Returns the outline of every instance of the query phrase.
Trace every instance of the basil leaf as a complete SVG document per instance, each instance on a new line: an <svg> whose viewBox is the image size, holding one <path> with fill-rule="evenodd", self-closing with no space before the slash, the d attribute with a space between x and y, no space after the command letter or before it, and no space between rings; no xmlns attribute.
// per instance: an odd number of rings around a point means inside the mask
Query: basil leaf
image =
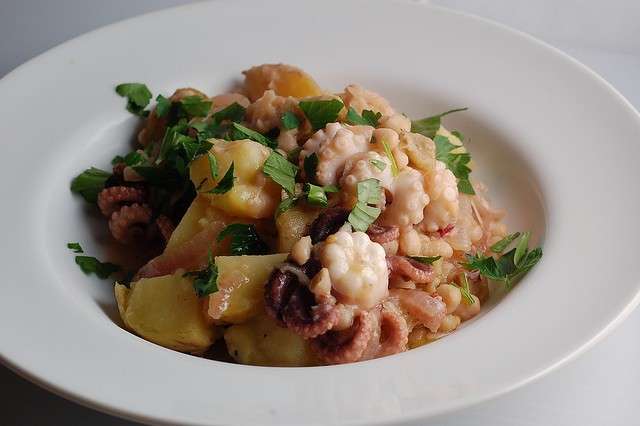
<svg viewBox="0 0 640 426"><path fill-rule="evenodd" d="M303 101L299 102L299 106L311 124L314 131L324 128L327 123L335 122L344 105L341 100L335 99L325 100Z"/></svg>
<svg viewBox="0 0 640 426"><path fill-rule="evenodd" d="M152 95L147 86L141 83L123 83L116 86L115 91L121 96L127 98L127 110L135 115L146 116L149 112L144 110L149 103L152 97Z"/></svg>
<svg viewBox="0 0 640 426"><path fill-rule="evenodd" d="M506 236L502 239L491 246L490 249L493 252L499 254L503 252L512 242L520 236L520 232L517 232Z"/></svg>
<svg viewBox="0 0 640 426"><path fill-rule="evenodd" d="M319 160L317 155L315 152L310 155L304 158L303 167L307 181L311 183L316 183L316 172Z"/></svg>
<svg viewBox="0 0 640 426"><path fill-rule="evenodd" d="M441 126L441 118L449 114L457 112L465 111L469 108L463 108L453 109L437 115L425 118L418 120L412 121L411 132L416 133L420 133L429 138L433 139Z"/></svg>
<svg viewBox="0 0 640 426"><path fill-rule="evenodd" d="M161 118L167 115L171 107L171 101L167 98L160 94L156 97L156 99L157 103L155 111L156 115L157 116Z"/></svg>
<svg viewBox="0 0 640 426"><path fill-rule="evenodd" d="M277 148L277 143L265 136L258 132L243 126L235 122L231 124L235 130L235 131L233 136L234 140L249 139L271 148Z"/></svg>
<svg viewBox="0 0 640 426"><path fill-rule="evenodd" d="M298 167L291 163L281 155L274 151L273 151L263 165L263 172L284 189L291 195L295 192L295 178L298 171Z"/></svg>
<svg viewBox="0 0 640 426"><path fill-rule="evenodd" d="M268 253L268 246L259 237L253 224L248 224L234 223L236 224L231 224L224 228L217 237L217 241L220 242L229 237L231 240L231 246L230 250L233 255L256 255Z"/></svg>
<svg viewBox="0 0 640 426"><path fill-rule="evenodd" d="M409 256L411 259L424 264L429 265L433 264L437 260L441 259L441 256Z"/></svg>
<svg viewBox="0 0 640 426"><path fill-rule="evenodd" d="M84 252L79 243L75 242L71 242L67 244L67 247L73 251L75 253L84 253Z"/></svg>
<svg viewBox="0 0 640 426"><path fill-rule="evenodd" d="M223 194L229 191L233 187L234 181L234 163L232 162L222 179L218 183L216 187L206 192L208 193L213 194Z"/></svg>
<svg viewBox="0 0 640 426"><path fill-rule="evenodd" d="M119 266L112 263L106 262L101 262L94 257L88 256L75 256L75 262L85 274L90 274L92 273L102 279L106 279L112 274L120 269Z"/></svg>
<svg viewBox="0 0 640 426"><path fill-rule="evenodd" d="M186 96L179 101L181 109L185 113L189 116L196 117L206 117L211 109L212 102L198 95L194 95L190 96Z"/></svg>
<svg viewBox="0 0 640 426"><path fill-rule="evenodd" d="M230 105L219 111L213 114L213 120L219 123L225 120L236 122L242 121L247 110L241 105L235 102Z"/></svg>
<svg viewBox="0 0 640 426"><path fill-rule="evenodd" d="M97 202L98 194L104 189L106 181L111 177L111 173L96 168L92 167L86 170L72 180L70 188L72 192L80 194L87 202L93 203Z"/></svg>
<svg viewBox="0 0 640 426"><path fill-rule="evenodd" d="M300 123L300 122L298 118L293 112L289 111L286 111L281 117L281 121L282 127L286 130L291 130L299 127Z"/></svg>

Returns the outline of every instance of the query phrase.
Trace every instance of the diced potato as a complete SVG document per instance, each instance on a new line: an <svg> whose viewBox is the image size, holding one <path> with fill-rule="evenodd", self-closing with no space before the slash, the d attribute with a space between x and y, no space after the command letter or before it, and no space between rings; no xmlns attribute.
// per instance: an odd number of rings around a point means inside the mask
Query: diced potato
<svg viewBox="0 0 640 426"><path fill-rule="evenodd" d="M207 314L212 321L238 324L246 321L264 310L264 287L274 267L286 260L287 254L272 254L274 255L240 256L219 256L214 259L218 270L218 292L209 295Z"/></svg>
<svg viewBox="0 0 640 426"><path fill-rule="evenodd" d="M228 216L219 210L212 207L209 199L202 194L198 194L192 203L173 232L167 244L167 249L169 250L180 245L189 240L195 235L213 222L219 221L225 224L221 226L226 226L230 221Z"/></svg>
<svg viewBox="0 0 640 426"><path fill-rule="evenodd" d="M283 64L265 64L257 66L243 72L245 76L245 88L249 98L253 102L262 96L266 90L271 89L278 95L283 96L289 96L300 98L322 95L322 91L315 81L306 73L299 68Z"/></svg>
<svg viewBox="0 0 640 426"><path fill-rule="evenodd" d="M190 166L190 177L196 187L201 186L201 191L204 192L214 188L223 177L233 161L235 179L233 187L224 194L203 194L215 206L230 215L245 218L267 218L272 217L280 200L280 187L263 173L262 169L265 161L271 153L270 149L254 141L249 140L227 141L211 139L214 145L209 152L217 158L218 168L218 177L212 183L209 161L207 156L202 156L193 161Z"/></svg>
<svg viewBox="0 0 640 426"><path fill-rule="evenodd" d="M224 336L230 355L238 362L244 364L266 366L285 366L289 367L318 365L318 363L306 340L287 329L280 327L268 316L262 315L253 319L248 323L232 326L227 329Z"/></svg>
<svg viewBox="0 0 640 426"><path fill-rule="evenodd" d="M297 205L292 208L280 214L276 220L276 227L278 231L278 251L285 253L290 252L293 245L302 237L308 234L309 228L311 224L319 214L320 209L304 205Z"/></svg>
<svg viewBox="0 0 640 426"><path fill-rule="evenodd" d="M216 328L208 324L203 314L201 301L196 294L191 279L184 278L181 272L172 275L143 279L131 284L130 288L116 283L114 290L119 311L126 327L147 340L168 348L184 352L199 353L203 352L211 346L218 334Z"/></svg>

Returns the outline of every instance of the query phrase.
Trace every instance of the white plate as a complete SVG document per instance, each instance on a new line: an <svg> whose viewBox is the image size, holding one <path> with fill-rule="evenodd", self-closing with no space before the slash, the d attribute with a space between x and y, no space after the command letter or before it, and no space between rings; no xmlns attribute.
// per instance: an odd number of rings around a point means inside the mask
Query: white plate
<svg viewBox="0 0 640 426"><path fill-rule="evenodd" d="M626 100L594 73L558 51L527 36L486 21L437 8L402 2L340 1L307 2L271 0L197 4L143 16L101 29L69 42L29 62L0 81L0 132L5 153L0 159L0 186L5 201L0 213L0 258L4 259L0 316L0 359L16 371L55 392L105 411L141 421L194 424L372 424L413 422L503 393L538 377L584 350L617 324L638 303L637 252L640 172L636 166L640 153L640 118ZM113 91L114 84L127 81L145 81L155 92L170 93L175 87L194 86L213 94L226 88L239 78L239 72L254 64L279 61L300 65L325 87L337 90L354 81L385 94L401 110L416 118L463 105L471 110L449 117L446 123L471 137L470 148L478 169L473 175L488 181L495 204L509 208L512 229L532 229L545 248L542 262L501 302L455 334L431 345L395 356L346 366L281 369L225 364L176 353L147 342L117 327L110 283L83 276L65 246L68 241L80 241L89 253L106 256L79 199L69 194L69 178L88 165L107 167L110 157L123 151L137 124Z"/></svg>

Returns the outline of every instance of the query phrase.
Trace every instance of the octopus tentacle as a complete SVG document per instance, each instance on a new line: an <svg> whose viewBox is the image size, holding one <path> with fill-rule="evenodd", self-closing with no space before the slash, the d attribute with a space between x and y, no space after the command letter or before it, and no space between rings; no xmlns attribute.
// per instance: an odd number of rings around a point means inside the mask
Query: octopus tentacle
<svg viewBox="0 0 640 426"><path fill-rule="evenodd" d="M138 204L136 203L129 206L124 206L119 210L113 213L109 221L109 227L113 237L118 241L124 243L129 243L140 237L144 236L146 226L151 222L152 212L150 208L145 204Z"/></svg>
<svg viewBox="0 0 640 426"><path fill-rule="evenodd" d="M349 211L348 209L337 207L325 209L313 222L310 227L310 236L313 244L323 241L330 235L336 233L347 221L349 215Z"/></svg>
<svg viewBox="0 0 640 426"><path fill-rule="evenodd" d="M113 186L104 189L99 193L97 203L103 215L110 217L115 212L119 210L122 206L137 203L143 203L146 198L146 191L140 188L125 186Z"/></svg>
<svg viewBox="0 0 640 426"><path fill-rule="evenodd" d="M175 229L173 222L167 216L163 215L159 215L155 222L165 243L167 243L171 237L171 236Z"/></svg>
<svg viewBox="0 0 640 426"><path fill-rule="evenodd" d="M283 311L290 299L294 291L298 288L299 284L297 276L292 272L288 271L284 271L279 268L275 268L265 286L265 290L264 294L265 300L265 309L268 315L282 326L286 326L283 320Z"/></svg>
<svg viewBox="0 0 640 426"><path fill-rule="evenodd" d="M406 320L397 308L390 308L383 306L380 317L381 336L380 339L380 349L375 357L381 357L405 351L407 347L409 330Z"/></svg>
<svg viewBox="0 0 640 426"><path fill-rule="evenodd" d="M397 256L387 256L387 263L390 273L391 274L395 274L419 284L424 283L429 283L432 279L433 273L433 269L431 265L424 264L413 259L401 256Z"/></svg>
<svg viewBox="0 0 640 426"><path fill-rule="evenodd" d="M395 226L383 226L375 224L372 224L367 231L368 236L370 237L371 241L381 244L384 244L398 239L400 235L399 227Z"/></svg>
<svg viewBox="0 0 640 426"><path fill-rule="evenodd" d="M373 331L373 327L370 315L367 311L361 311L355 317L352 327L344 331L330 331L312 340L311 343L313 349L322 362L329 364L338 364L354 362L360 360L370 340Z"/></svg>
<svg viewBox="0 0 640 426"><path fill-rule="evenodd" d="M314 338L330 330L337 322L339 318L335 304L325 302L315 305L314 295L305 287L298 287L293 293L283 311L283 319L288 328L305 339Z"/></svg>

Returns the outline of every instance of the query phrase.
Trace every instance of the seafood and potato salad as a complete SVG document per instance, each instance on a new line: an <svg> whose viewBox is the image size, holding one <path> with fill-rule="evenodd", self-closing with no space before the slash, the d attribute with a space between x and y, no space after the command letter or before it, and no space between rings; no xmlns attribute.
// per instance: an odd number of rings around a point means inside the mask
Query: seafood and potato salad
<svg viewBox="0 0 640 426"><path fill-rule="evenodd" d="M79 241L67 244L80 268L101 278L117 277L115 297L124 328L147 340L174 350L237 363L268 366L306 366L348 363L390 355L430 343L452 332L479 313L496 285L509 289L542 258L542 249L529 247L530 232L509 233L502 221L505 213L488 203L486 186L472 178L472 161L461 132L443 127L446 115L465 111L464 107L413 120L395 109L382 95L352 83L337 94L323 89L306 72L285 64L264 64L244 71L244 84L234 92L211 96L194 88L179 88L169 96L153 95L144 83L117 84L116 93L126 99L126 109L141 119L135 150L113 158L111 171L91 167L72 180L71 189L103 214L115 243L152 253L133 271L85 254Z"/></svg>

